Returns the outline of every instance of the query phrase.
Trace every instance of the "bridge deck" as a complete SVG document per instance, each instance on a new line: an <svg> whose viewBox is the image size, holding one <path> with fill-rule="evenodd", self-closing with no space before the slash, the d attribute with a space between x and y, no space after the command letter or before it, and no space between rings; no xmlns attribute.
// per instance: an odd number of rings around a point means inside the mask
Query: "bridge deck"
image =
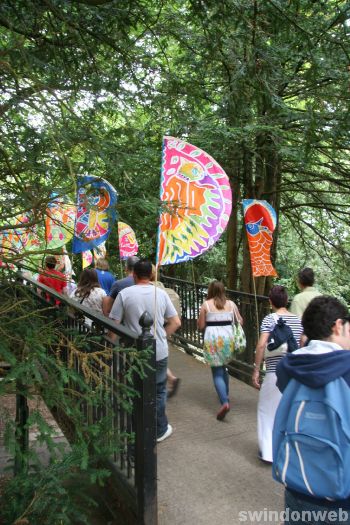
<svg viewBox="0 0 350 525"><path fill-rule="evenodd" d="M272 522L263 515L256 521L247 514L238 514L250 511L283 511L283 487L272 480L271 467L257 459L256 416L256 408L258 392L251 387L235 379L230 378L231 410L223 422L218 422L215 416L219 407L209 368L194 358L173 347L170 353L170 366L174 373L182 380L177 396L169 400L167 410L169 421L174 429L173 435L158 445L158 491L159 525L230 525L243 522L240 518L246 517L245 523L257 523L261 525Z"/></svg>

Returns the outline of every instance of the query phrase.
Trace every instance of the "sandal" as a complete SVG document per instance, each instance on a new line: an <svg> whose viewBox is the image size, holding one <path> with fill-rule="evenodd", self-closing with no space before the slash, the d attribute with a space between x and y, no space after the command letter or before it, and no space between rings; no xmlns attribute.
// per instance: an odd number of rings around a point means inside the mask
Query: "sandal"
<svg viewBox="0 0 350 525"><path fill-rule="evenodd" d="M170 383L171 387L169 389L167 393L167 397L168 399L176 395L179 386L180 380L181 379L177 378Z"/></svg>

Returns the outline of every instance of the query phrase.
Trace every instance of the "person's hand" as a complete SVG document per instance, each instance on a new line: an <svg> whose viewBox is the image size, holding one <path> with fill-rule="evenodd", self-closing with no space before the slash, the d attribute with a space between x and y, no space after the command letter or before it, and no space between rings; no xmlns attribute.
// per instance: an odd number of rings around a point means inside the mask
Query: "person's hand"
<svg viewBox="0 0 350 525"><path fill-rule="evenodd" d="M260 384L260 372L258 368L254 368L254 370L252 376L252 382L253 386L257 389L260 389L261 385Z"/></svg>

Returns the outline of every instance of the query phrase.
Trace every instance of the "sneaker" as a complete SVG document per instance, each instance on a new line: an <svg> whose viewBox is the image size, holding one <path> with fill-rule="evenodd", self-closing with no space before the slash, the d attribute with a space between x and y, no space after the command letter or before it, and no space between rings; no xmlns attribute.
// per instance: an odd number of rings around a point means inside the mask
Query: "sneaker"
<svg viewBox="0 0 350 525"><path fill-rule="evenodd" d="M157 442L160 442L164 440L170 436L173 432L173 429L171 425L169 423L166 432L164 434L157 438Z"/></svg>
<svg viewBox="0 0 350 525"><path fill-rule="evenodd" d="M229 405L228 403L224 403L221 408L217 414L216 418L218 419L216 420L222 421L225 417L226 415L229 411L230 410Z"/></svg>
<svg viewBox="0 0 350 525"><path fill-rule="evenodd" d="M271 465L272 463L272 461L267 460L262 457L262 454L260 450L259 449L258 455L258 459L264 463L269 464Z"/></svg>

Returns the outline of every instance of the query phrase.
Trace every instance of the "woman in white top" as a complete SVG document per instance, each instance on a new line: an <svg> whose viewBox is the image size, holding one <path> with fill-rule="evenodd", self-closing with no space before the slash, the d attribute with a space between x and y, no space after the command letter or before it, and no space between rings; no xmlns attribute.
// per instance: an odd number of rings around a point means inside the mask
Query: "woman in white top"
<svg viewBox="0 0 350 525"><path fill-rule="evenodd" d="M91 268L87 268L82 271L80 276L78 285L75 291L70 294L71 298L77 301L81 304L97 311L98 313L103 314L103 300L107 293L101 288L96 270ZM92 320L85 317L85 321L87 325L91 326Z"/></svg>
<svg viewBox="0 0 350 525"><path fill-rule="evenodd" d="M287 351L287 343L283 343L280 347L270 352L266 348L270 334L273 330L279 318L282 318L291 330L298 346L300 346L300 340L303 330L300 318L296 316L287 310L288 296L285 287L276 285L271 288L269 296L270 303L273 313L266 315L261 324L260 333L260 337L256 347L254 369L252 377L252 383L255 388L260 389L257 414L259 453L260 459L268 462L272 462L272 432L275 414L282 395L276 385L276 367L278 363ZM260 367L265 360L266 372L262 385L260 387Z"/></svg>
<svg viewBox="0 0 350 525"><path fill-rule="evenodd" d="M229 409L229 379L227 370L225 366L232 359L232 355L234 348L234 342L233 321L237 319L240 324L244 323L234 302L226 298L224 285L219 281L214 281L209 284L207 299L202 305L197 323L200 330L205 330L203 352L205 360L211 367L213 380L221 405L220 409L216 416L218 420L223 420Z"/></svg>

